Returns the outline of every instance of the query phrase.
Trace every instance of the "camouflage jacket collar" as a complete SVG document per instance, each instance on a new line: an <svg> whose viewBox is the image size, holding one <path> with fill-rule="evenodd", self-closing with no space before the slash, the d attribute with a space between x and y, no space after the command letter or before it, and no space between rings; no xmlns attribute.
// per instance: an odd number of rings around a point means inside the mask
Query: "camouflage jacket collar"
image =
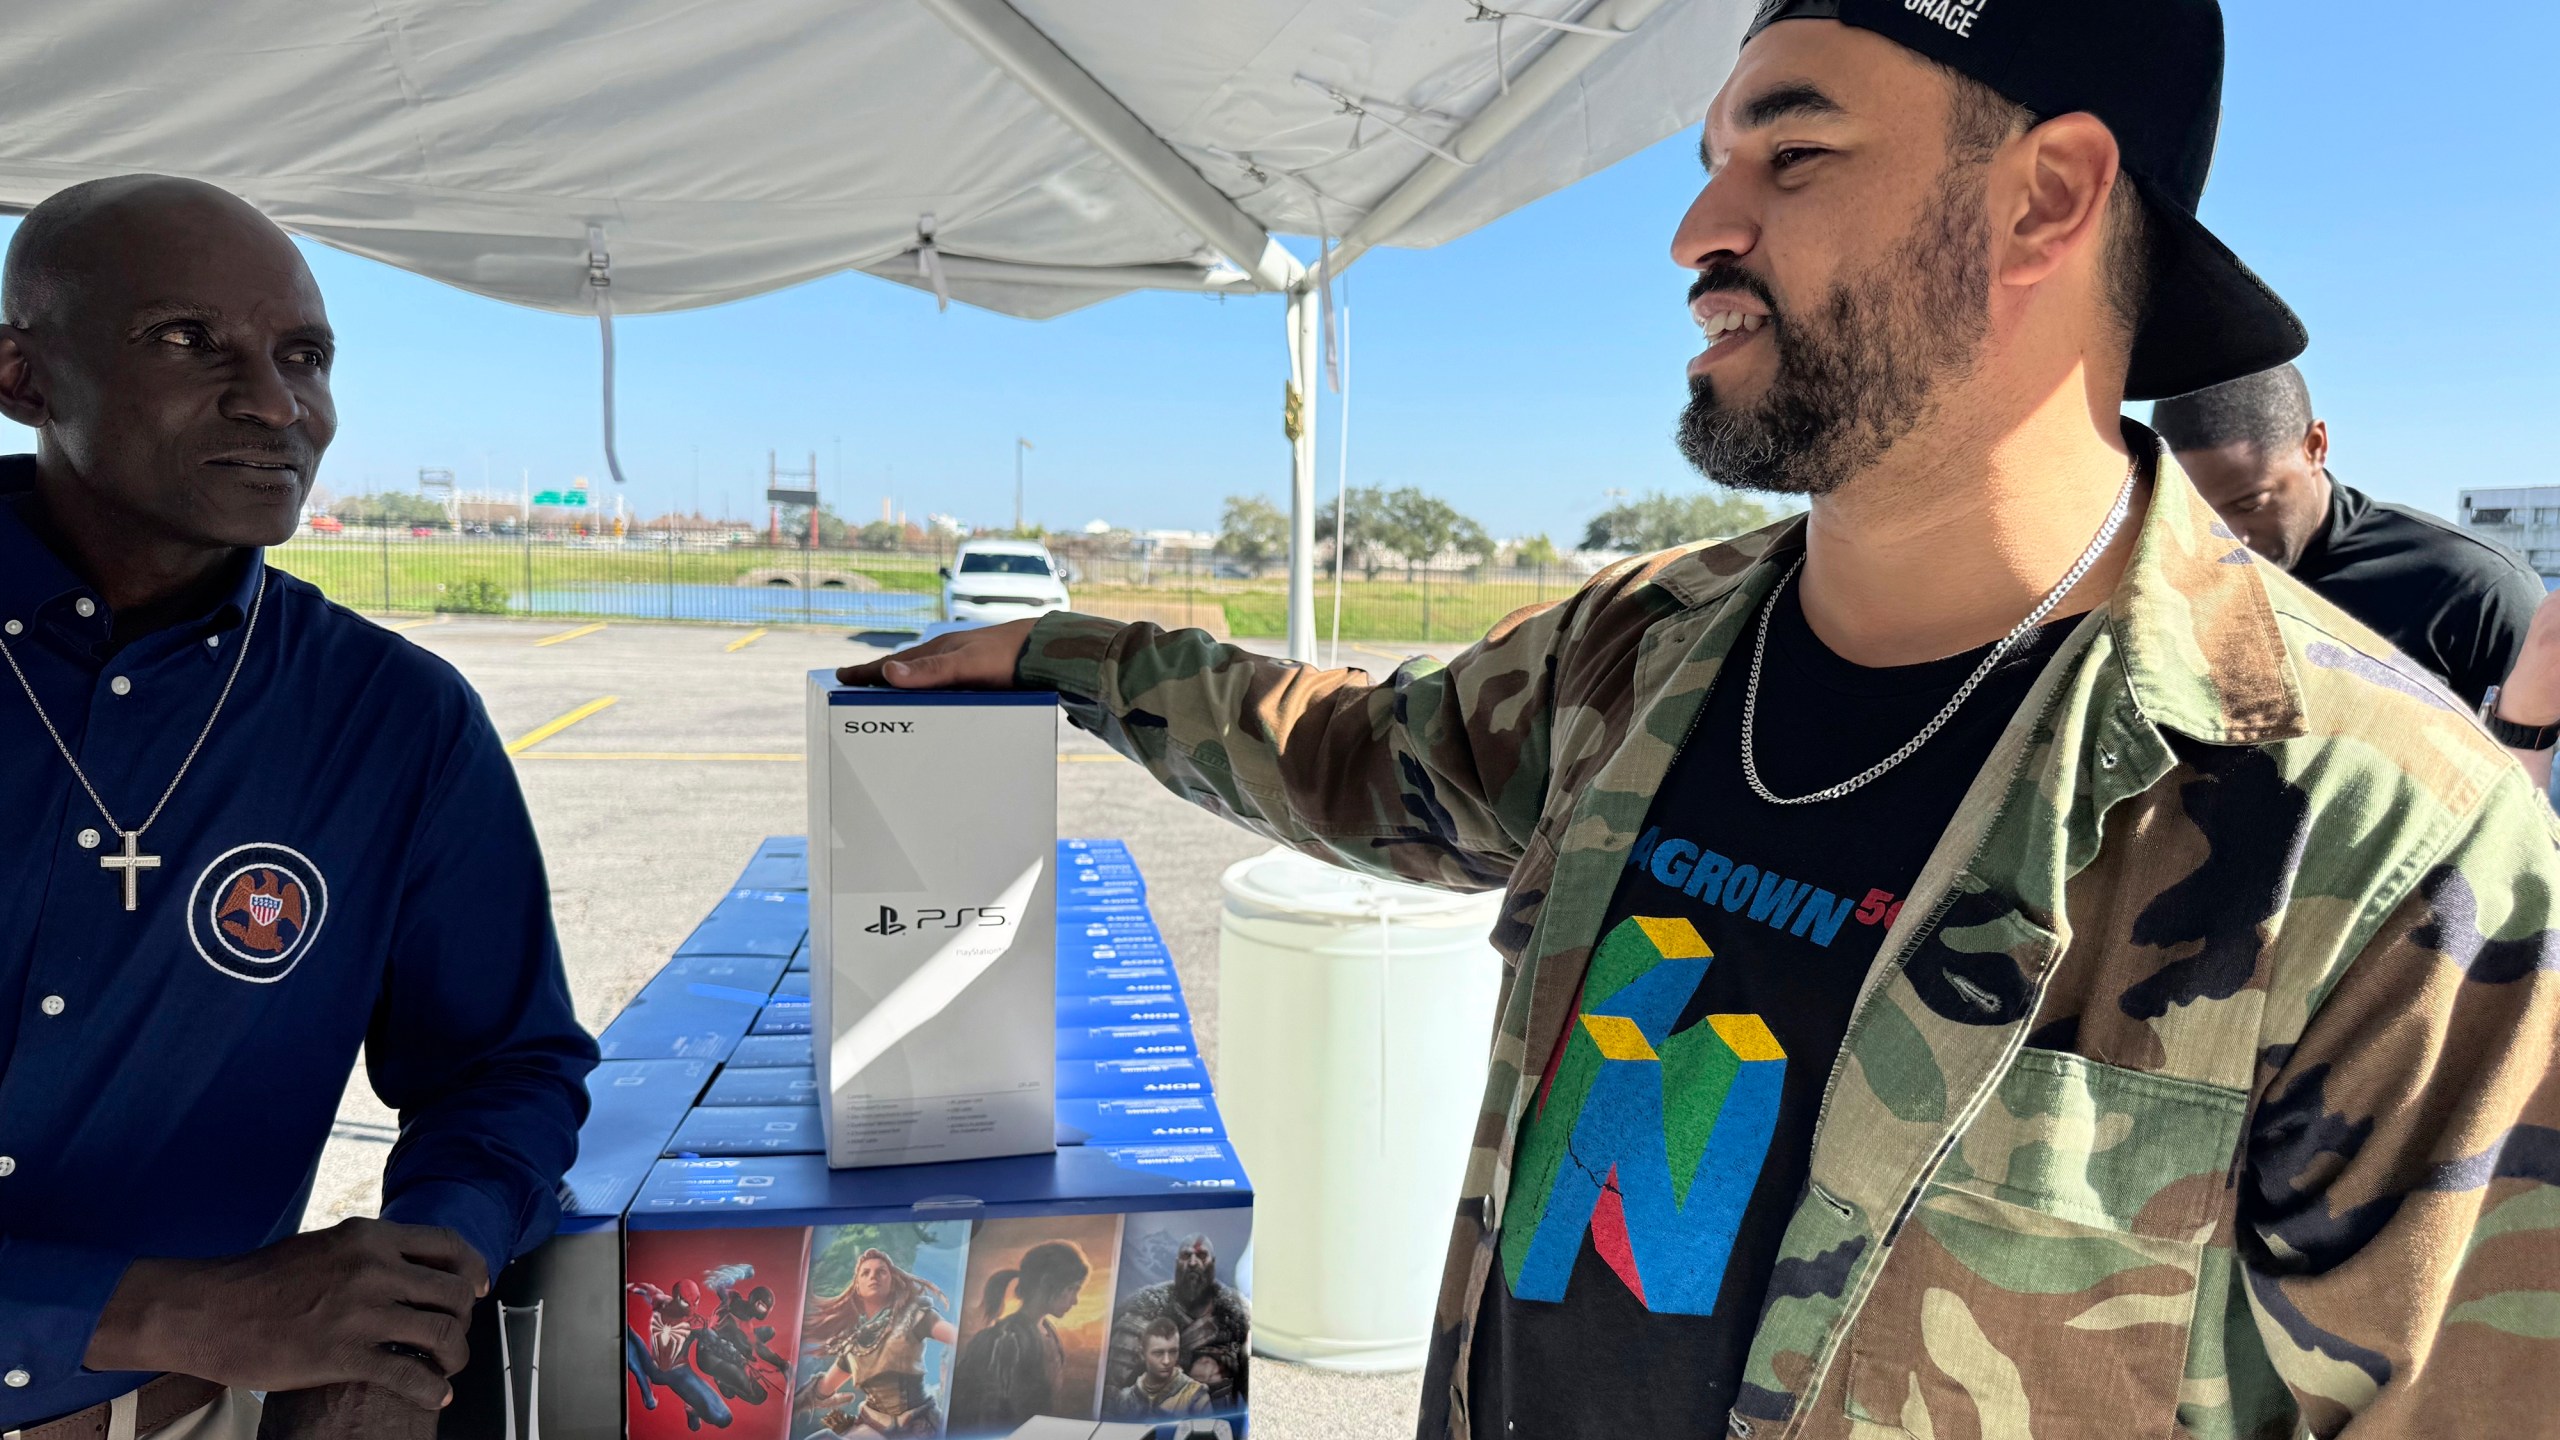
<svg viewBox="0 0 2560 1440"><path fill-rule="evenodd" d="M2194 490L2154 432L2128 420L2128 439L2153 451L2154 483L2132 558L2105 610L2134 707L2153 723L2209 744L2253 744L2305 734L2303 692L2283 643L2257 559ZM1743 587L1765 595L1762 567L1722 569L1697 550L1666 566L1651 583L1689 610L1711 607ZM1802 519L1764 533L1763 563L1783 559L1803 549L1805 524Z"/></svg>

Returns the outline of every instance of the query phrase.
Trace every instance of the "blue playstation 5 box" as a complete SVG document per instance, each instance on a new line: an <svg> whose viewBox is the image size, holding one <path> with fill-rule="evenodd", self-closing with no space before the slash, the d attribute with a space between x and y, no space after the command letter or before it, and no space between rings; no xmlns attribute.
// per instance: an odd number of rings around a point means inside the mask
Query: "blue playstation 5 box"
<svg viewBox="0 0 2560 1440"><path fill-rule="evenodd" d="M813 1066L813 1048L810 1035L782 1034L751 1035L739 1042L728 1062L730 1068L782 1068L811 1070Z"/></svg>
<svg viewBox="0 0 2560 1440"><path fill-rule="evenodd" d="M1205 1096L1103 1098L1061 1100L1057 1111L1060 1145L1174 1143L1224 1138L1223 1124L1212 1099Z"/></svg>
<svg viewBox="0 0 2560 1440"><path fill-rule="evenodd" d="M758 1036L811 1034L813 1007L808 996L774 997L763 1006L749 1033Z"/></svg>
<svg viewBox="0 0 2560 1440"><path fill-rule="evenodd" d="M827 1168L806 939L797 933L808 851L796 837L775 837L666 967L607 1029L579 1160L566 1179L560 1235L508 1271L500 1287L502 1338L474 1330L475 1347L541 1359L540 1426L555 1439L800 1440L837 1434L930 1434L945 1440L1166 1440L1246 1434L1252 1191L1227 1141L1168 950L1145 908L1143 878L1118 841L1059 841L1057 951L1052 1152L844 1171ZM1065 1352L1064 1384L1045 1402L1020 1410L990 1358L1016 1329L1048 1324ZM441 1428L456 1437L501 1433L487 1379L467 1370ZM903 1306L891 1329L912 1339L888 1355L873 1344L886 1308ZM1070 1273L1081 1300L1056 1308Z"/></svg>
<svg viewBox="0 0 2560 1440"><path fill-rule="evenodd" d="M810 901L805 891L738 887L729 893L674 952L680 957L695 954L771 955L787 963L808 935Z"/></svg>
<svg viewBox="0 0 2560 1440"><path fill-rule="evenodd" d="M1169 993L1062 993L1056 997L1056 1022L1061 1028L1114 1024L1174 1022L1188 1026L1190 1018L1186 1003L1178 988Z"/></svg>
<svg viewBox="0 0 2560 1440"><path fill-rule="evenodd" d="M1059 1061L1078 1060L1156 1058L1196 1054L1192 1033L1186 1020L1148 1024L1122 1024L1062 1027L1057 1032L1056 1057Z"/></svg>
<svg viewBox="0 0 2560 1440"><path fill-rule="evenodd" d="M1113 957L1097 960L1071 962L1061 959L1058 980L1058 992L1061 996L1127 994L1180 994L1179 982L1170 963L1129 963Z"/></svg>
<svg viewBox="0 0 2560 1440"><path fill-rule="evenodd" d="M1057 1065L1057 1088L1062 1100L1104 1099L1175 1095L1208 1096L1213 1092L1205 1068L1195 1055L1062 1061Z"/></svg>
<svg viewBox="0 0 2560 1440"><path fill-rule="evenodd" d="M598 1038L601 1057L607 1060L680 1059L725 1060L761 1011L766 997L741 987L661 978L635 997Z"/></svg>
<svg viewBox="0 0 2560 1440"><path fill-rule="evenodd" d="M783 976L783 959L771 956L698 953L680 955L666 963L643 990L665 990L700 985L715 986L753 995L760 1005Z"/></svg>
<svg viewBox="0 0 2560 1440"><path fill-rule="evenodd" d="M823 1154L825 1144L814 1094L806 1102L769 1105L702 1106L688 1114L665 1144L666 1156L723 1156L777 1154Z"/></svg>
<svg viewBox="0 0 2560 1440"><path fill-rule="evenodd" d="M781 1067L756 1067L740 1065L733 1054L732 1062L721 1070L700 1101L701 1106L757 1106L815 1104L817 1083L813 1066Z"/></svg>

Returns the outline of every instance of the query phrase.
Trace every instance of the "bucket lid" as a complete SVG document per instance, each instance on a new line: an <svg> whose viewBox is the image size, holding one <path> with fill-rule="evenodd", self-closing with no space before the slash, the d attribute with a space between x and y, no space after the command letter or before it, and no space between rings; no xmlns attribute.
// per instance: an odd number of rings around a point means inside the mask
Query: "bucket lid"
<svg viewBox="0 0 2560 1440"><path fill-rule="evenodd" d="M1486 924L1499 905L1500 892L1456 892L1405 882L1384 880L1328 864L1287 849L1278 848L1234 865L1222 875L1222 887L1232 901L1286 914L1373 920L1387 915L1399 920L1469 916L1485 911Z"/></svg>

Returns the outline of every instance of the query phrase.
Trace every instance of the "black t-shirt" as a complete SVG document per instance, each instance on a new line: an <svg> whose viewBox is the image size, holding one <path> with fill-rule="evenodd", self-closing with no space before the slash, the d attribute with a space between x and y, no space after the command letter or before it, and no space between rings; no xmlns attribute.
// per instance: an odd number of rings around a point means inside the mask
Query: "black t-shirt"
<svg viewBox="0 0 2560 1440"><path fill-rule="evenodd" d="M2502 683L2519 656L2530 618L2546 592L2543 581L2524 561L2485 538L2424 512L2377 501L2333 478L2329 521L2290 572L2448 684L2467 704L2477 707L2489 687Z"/></svg>
<svg viewBox="0 0 2560 1440"><path fill-rule="evenodd" d="M1579 1006L1521 1132L1499 1260L1485 1288L1470 1363L1474 1440L1723 1435L1781 1236L1806 1181L1817 1112L1860 987L1904 898L2006 724L2073 621L2056 621L2020 645L1923 748L1893 771L1844 797L1793 808L1769 805L1748 791L1738 756L1750 639L1745 637L1668 772L1612 900ZM1761 778L1782 798L1814 792L1856 774L1915 736L1988 651L1886 670L1858 667L1833 654L1809 629L1790 582L1775 609L1754 727Z"/></svg>

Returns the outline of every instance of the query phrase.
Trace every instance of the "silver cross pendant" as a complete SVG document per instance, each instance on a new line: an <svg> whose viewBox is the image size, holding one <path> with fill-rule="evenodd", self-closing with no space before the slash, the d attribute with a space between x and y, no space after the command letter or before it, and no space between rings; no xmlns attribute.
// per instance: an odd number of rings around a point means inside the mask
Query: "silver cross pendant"
<svg viewBox="0 0 2560 1440"><path fill-rule="evenodd" d="M160 868L161 857L139 853L139 832L120 832L123 854L101 856L99 862L102 868L121 872L124 910L131 912L138 909L138 871Z"/></svg>

